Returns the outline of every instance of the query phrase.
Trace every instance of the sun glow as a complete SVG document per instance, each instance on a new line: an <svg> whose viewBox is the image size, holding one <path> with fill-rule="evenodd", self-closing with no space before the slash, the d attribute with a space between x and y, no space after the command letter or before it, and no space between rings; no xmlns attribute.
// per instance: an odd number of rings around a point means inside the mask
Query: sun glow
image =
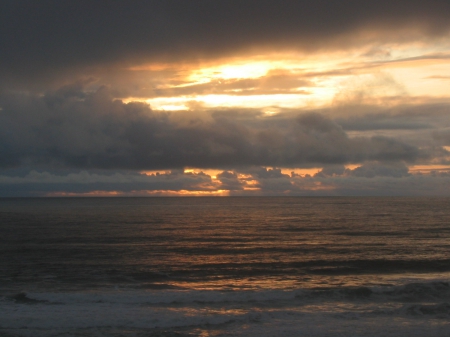
<svg viewBox="0 0 450 337"><path fill-rule="evenodd" d="M320 172L321 168L320 168L314 167L316 168L281 168L281 173L286 175L293 176L300 176L304 177L304 176L308 175L312 176L317 173Z"/></svg>
<svg viewBox="0 0 450 337"><path fill-rule="evenodd" d="M193 71L191 75L188 78L189 81L194 81L204 82L205 80L220 79L225 79L223 80L232 79L255 78L265 76L272 68L280 66L279 62L263 61L249 61L241 61L234 64L227 64L203 68Z"/></svg>
<svg viewBox="0 0 450 337"><path fill-rule="evenodd" d="M120 191L108 191L94 190L96 191L84 192L61 192L59 191L46 193L44 197L117 197L124 196L124 192Z"/></svg>
<svg viewBox="0 0 450 337"><path fill-rule="evenodd" d="M221 107L226 108L236 107L251 108L266 108L274 106L280 108L292 108L308 106L312 105L313 96L311 95L288 93L289 94L255 95L241 95L219 94L171 97L161 97L143 100L139 99L133 99L133 101L142 101L149 104L155 110L164 110L168 111L183 110L189 110L191 105L200 106L207 108ZM329 92L322 95L317 95L320 97L331 96ZM322 103L324 101L318 100Z"/></svg>
<svg viewBox="0 0 450 337"><path fill-rule="evenodd" d="M194 197L203 196L230 196L230 190L213 190L209 191L199 190L140 190L138 191L132 191L128 192L120 191L102 191L80 192L81 193L73 192L51 192L44 195L47 197L132 197L155 196L167 196L165 197L190 196Z"/></svg>
<svg viewBox="0 0 450 337"><path fill-rule="evenodd" d="M223 170L209 169L200 169L192 168L188 168L184 170L184 174L194 174L196 175L201 174L205 174L211 177L212 182L215 183L219 183L219 181L217 178L218 175L223 172Z"/></svg>
<svg viewBox="0 0 450 337"><path fill-rule="evenodd" d="M406 98L410 95L445 95L448 90L442 77L450 71L450 56L424 45L388 46L382 49L376 47L310 55L290 52L255 55L246 57L223 59L207 63L185 64L158 64L132 68L129 71L137 72L170 70L170 77L151 85L156 89L152 97L131 97L123 98L124 102L136 101L147 102L154 110L173 111L187 111L201 108L234 108L238 107L264 109L269 117L276 109L319 108L363 97L366 104L387 102L389 97Z"/></svg>
<svg viewBox="0 0 450 337"><path fill-rule="evenodd" d="M204 191L182 190L172 191L174 190L152 190L150 191L141 191L140 195L151 196L171 196L175 197L180 196L190 196L194 197L209 196L229 196L231 191L227 190L222 190Z"/></svg>
<svg viewBox="0 0 450 337"><path fill-rule="evenodd" d="M415 165L409 167L409 171L414 174L415 173L423 173L425 174L433 172L449 172L450 170L450 165Z"/></svg>

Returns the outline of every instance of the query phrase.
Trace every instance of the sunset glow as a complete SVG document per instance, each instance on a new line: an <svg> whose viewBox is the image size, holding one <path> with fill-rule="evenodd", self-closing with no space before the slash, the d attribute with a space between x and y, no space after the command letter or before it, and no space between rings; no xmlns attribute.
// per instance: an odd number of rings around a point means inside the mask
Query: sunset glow
<svg viewBox="0 0 450 337"><path fill-rule="evenodd" d="M375 0L353 1L200 0L94 1L64 0L0 0L0 288L0 336L53 336L118 337L145 336L254 337L283 336L450 337L450 1Z"/></svg>
<svg viewBox="0 0 450 337"><path fill-rule="evenodd" d="M132 68L133 72L156 70L169 68L178 75L175 84L159 84L159 90L168 93L162 96L149 98L141 97L132 97L122 98L126 102L139 101L148 103L153 109L166 111L189 110L198 103L205 108L266 108L271 107L295 109L325 107L342 98L355 99L355 92L363 93L365 99L382 99L386 97L403 97L404 101L412 96L429 96L442 97L447 94L447 83L442 74L450 73L450 54L433 52L433 46L425 44L419 46L414 44L400 48L388 47L379 50L353 49L346 53L324 53L311 56L306 54L280 53L266 56L260 55L244 58L225 60L215 65L207 64L203 66L182 64L178 69L176 64L162 66L157 64L143 67ZM168 78L165 83L171 83Z"/></svg>
<svg viewBox="0 0 450 337"><path fill-rule="evenodd" d="M416 11L411 4L401 9L408 18L404 20L398 11L378 13L376 8L365 14L369 17L367 25L342 4L335 18L326 16L323 8L304 16L310 10L293 4L296 19L279 20L270 13L290 5L284 4L265 12L264 6L256 10L264 14L264 26L255 16L240 22L234 11L224 11L240 24L226 26L219 17L207 22L207 30L198 29L207 18L198 18L181 29L177 25L168 30L159 21L149 20L157 26L142 30L129 23L130 31L113 35L94 29L102 38L85 36L86 43L71 49L72 41L53 41L53 35L37 35L32 31L14 41L40 41L47 46L65 44L72 54L61 53L62 47L42 54L26 44L3 61L0 94L0 124L3 146L0 180L6 195L105 195L271 195L408 194L423 193L450 194L450 179L447 168L450 162L450 26L432 4ZM103 48L99 41L115 41ZM88 53L82 52L87 45L94 49ZM147 4L157 11L162 10L158 5ZM434 15L422 16L424 11L432 11ZM204 6L227 6L213 3Z"/></svg>

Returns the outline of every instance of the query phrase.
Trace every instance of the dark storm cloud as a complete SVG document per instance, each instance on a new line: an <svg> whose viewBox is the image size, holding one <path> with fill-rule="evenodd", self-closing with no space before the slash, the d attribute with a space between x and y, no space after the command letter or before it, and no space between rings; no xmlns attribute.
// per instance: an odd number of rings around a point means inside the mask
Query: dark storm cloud
<svg viewBox="0 0 450 337"><path fill-rule="evenodd" d="M238 179L238 175L234 172L228 171L223 171L223 172L217 175L217 179L221 182L220 189L231 190L242 190L243 188L243 182L242 182Z"/></svg>
<svg viewBox="0 0 450 337"><path fill-rule="evenodd" d="M155 60L172 61L183 59L223 56L240 51L274 47L310 49L347 47L364 38L365 30L372 33L368 40L373 41L373 32L379 31L390 32L379 38L386 41L408 39L408 33L427 39L447 34L450 24L448 17L450 2L442 0L418 1L411 0L389 1L385 0L367 1L289 0L285 1L261 0L206 0L186 1L182 0L146 1L111 1L3 0L0 5L0 76L12 85L14 79L59 72L66 69L104 64L137 62L151 59Z"/></svg>
<svg viewBox="0 0 450 337"><path fill-rule="evenodd" d="M318 113L298 114L280 123L277 119L259 118L247 123L245 119L234 119L233 115L217 114L205 112L203 117L172 114L152 111L148 105L140 103L125 104L121 101L114 100L106 87L91 93L81 91L82 84L77 83L42 96L26 94L11 94L0 96L0 168L28 165L90 169L168 169L188 167L209 168L220 168L259 165L265 166L288 167L299 165L361 162L368 160L394 161L401 160L412 162L425 155L418 148L389 137L369 137L350 138L339 124Z"/></svg>
<svg viewBox="0 0 450 337"><path fill-rule="evenodd" d="M353 136L362 135L366 137L377 135L392 136L408 144L423 148L428 147L427 151L429 155L428 159L433 158L444 157L441 146L450 144L446 139L447 127L450 122L450 104L444 100L433 102L416 102L410 97L406 97L394 106L387 106L372 104L354 104L350 101L348 105L343 105L322 110L322 113L328 116L344 129L349 135Z"/></svg>
<svg viewBox="0 0 450 337"><path fill-rule="evenodd" d="M259 179L266 179L281 178L285 178L289 176L283 173L282 174L281 169L275 168L271 169L265 168L255 168L245 171L248 172Z"/></svg>
<svg viewBox="0 0 450 337"><path fill-rule="evenodd" d="M352 195L366 195L371 196L394 195L398 196L413 195L450 195L450 177L449 172L435 172L424 175L410 173L404 162L386 163L375 161L369 161L353 169L346 168L342 165L327 165L319 172L313 176L308 175L302 176L294 173L290 175L282 174L280 169L254 168L243 171L252 176L246 180L258 181L252 185L260 190L248 192L232 191L232 195L245 195L245 193L252 193L258 195L318 195L333 195L337 196Z"/></svg>
<svg viewBox="0 0 450 337"><path fill-rule="evenodd" d="M338 176L343 175L346 171L346 169L344 165L327 165L320 171L313 176L316 177L327 177Z"/></svg>
<svg viewBox="0 0 450 337"><path fill-rule="evenodd" d="M449 196L450 177L443 174L438 176L426 175L413 175L398 177L387 176L365 177L343 176L318 178L306 177L308 178L296 177L292 179L293 188L291 193L294 195L341 196L430 196Z"/></svg>
<svg viewBox="0 0 450 337"><path fill-rule="evenodd" d="M224 171L216 176L219 182L204 173L187 173L177 170L149 175L123 171L119 172L96 171L38 171L32 170L24 174L17 170L9 170L8 174L0 174L0 197L60 195L102 195L112 192L119 195L132 195L136 196L153 195L165 195L181 190L210 192L220 189L230 190L230 195L383 195L450 195L450 172L432 171L428 174L410 174L404 163L384 163L371 161L353 169L346 169L341 165L328 165L314 176L301 176L297 174L285 175L278 168L271 169L260 167L247 168L241 171Z"/></svg>
<svg viewBox="0 0 450 337"><path fill-rule="evenodd" d="M398 178L405 177L410 175L408 167L402 162L385 163L373 161L371 162L365 162L360 166L353 169L347 169L342 165L329 165L324 167L321 171L314 175L314 177L324 178L327 177L335 177L339 176L372 178L377 177L393 177Z"/></svg>
<svg viewBox="0 0 450 337"><path fill-rule="evenodd" d="M402 162L390 163L384 163L375 161L371 161L353 169L346 169L342 166L336 165L327 166L313 177L309 176L303 177L296 175L290 178L292 186L289 192L295 195L321 195L352 196L356 195L379 196L404 196L413 195L446 196L450 195L450 176L445 172L437 172L433 174L422 175L409 173L407 166Z"/></svg>
<svg viewBox="0 0 450 337"><path fill-rule="evenodd" d="M434 140L439 144L442 145L446 146L450 146L450 129L446 128L441 129L443 130L436 131L433 135Z"/></svg>
<svg viewBox="0 0 450 337"><path fill-rule="evenodd" d="M354 116L346 118L337 118L336 122L346 130L358 131L377 130L413 130L430 129L434 128L430 120L424 121L423 118L415 118L412 116L402 116L385 113L380 113L376 114L367 114L363 116Z"/></svg>
<svg viewBox="0 0 450 337"><path fill-rule="evenodd" d="M346 173L351 176L362 177L370 178L379 176L388 177L396 177L396 178L408 176L409 174L409 170L407 166L403 163L397 163L388 165L377 162L370 162L352 170L348 170Z"/></svg>
<svg viewBox="0 0 450 337"><path fill-rule="evenodd" d="M177 191L181 190L192 191L208 191L215 187L211 181L211 177L203 173L196 174L188 173L186 174L176 170L167 173L147 175L133 172L89 172L85 171L68 173L63 171L59 172L38 171L32 170L26 174L21 176L11 170L10 175L0 175L0 197L31 196L41 196L56 193L71 193L79 194L88 193L94 191L126 193L148 191Z"/></svg>

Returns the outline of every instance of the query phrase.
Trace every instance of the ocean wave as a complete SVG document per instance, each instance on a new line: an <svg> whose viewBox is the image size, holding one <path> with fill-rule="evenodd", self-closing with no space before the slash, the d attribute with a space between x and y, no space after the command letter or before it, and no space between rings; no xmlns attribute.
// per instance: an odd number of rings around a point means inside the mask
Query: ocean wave
<svg viewBox="0 0 450 337"><path fill-rule="evenodd" d="M422 316L447 319L450 318L450 304L446 302L445 303L431 304L417 304L404 306L401 310L401 312L408 315L417 316Z"/></svg>
<svg viewBox="0 0 450 337"><path fill-rule="evenodd" d="M402 302L408 302L434 300L450 299L450 282L433 281L420 283L418 282L395 286L373 287L341 287L321 289L305 290L296 295L296 298L301 299L344 300L380 300Z"/></svg>
<svg viewBox="0 0 450 337"><path fill-rule="evenodd" d="M434 336L447 336L449 331L450 305L450 283L440 281L408 283L396 286L362 287L339 287L323 289L240 291L175 290L171 289L155 290L111 290L75 292L21 292L0 297L0 335L11 336L145 336L198 336L202 335L259 337L268 336L335 336L339 335L366 336L424 336L428 333Z"/></svg>
<svg viewBox="0 0 450 337"><path fill-rule="evenodd" d="M280 302L288 301L297 305L325 302L355 302L366 301L406 303L423 302L450 301L450 282L432 281L430 282L417 282L394 286L358 287L344 287L284 290L232 290L228 291L204 290L172 289L163 285L152 289L136 290L118 290L111 289L102 291L54 292L21 292L3 297L3 301L8 301L23 304L63 304L86 303L114 303L143 305L176 304L197 304L201 305L210 303L214 304L223 303L251 303Z"/></svg>

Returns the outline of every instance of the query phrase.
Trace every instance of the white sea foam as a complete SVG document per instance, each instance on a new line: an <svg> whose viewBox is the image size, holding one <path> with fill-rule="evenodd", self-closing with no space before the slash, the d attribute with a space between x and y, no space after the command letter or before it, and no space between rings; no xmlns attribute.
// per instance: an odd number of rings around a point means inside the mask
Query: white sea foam
<svg viewBox="0 0 450 337"><path fill-rule="evenodd" d="M157 336L169 336L169 332L185 331L188 336L209 336L209 333L219 336L341 336L447 336L450 328L449 320L400 314L394 315L370 315L358 310L337 312L330 307L323 306L302 311L295 308L286 308L272 307L264 309L224 309L204 307L195 309L186 307L176 308L154 308L100 303L95 305L74 305L67 307L36 305L20 305L11 310L1 310L0 333L6 333L18 336L71 336L75 335L90 336L111 336L113 331L116 336L142 335L153 336L151 332L166 331Z"/></svg>
<svg viewBox="0 0 450 337"><path fill-rule="evenodd" d="M0 336L71 336L77 334L83 336L142 336L171 336L175 333L188 336L204 335L227 336L378 336L448 336L450 329L450 304L446 302L402 302L404 294L414 295L419 300L417 293L423 292L423 300L440 292L445 296L449 284L438 282L409 284L392 287L278 291L180 291L173 290L151 291L104 291L71 293L59 292L24 293L1 297L0 306Z"/></svg>

